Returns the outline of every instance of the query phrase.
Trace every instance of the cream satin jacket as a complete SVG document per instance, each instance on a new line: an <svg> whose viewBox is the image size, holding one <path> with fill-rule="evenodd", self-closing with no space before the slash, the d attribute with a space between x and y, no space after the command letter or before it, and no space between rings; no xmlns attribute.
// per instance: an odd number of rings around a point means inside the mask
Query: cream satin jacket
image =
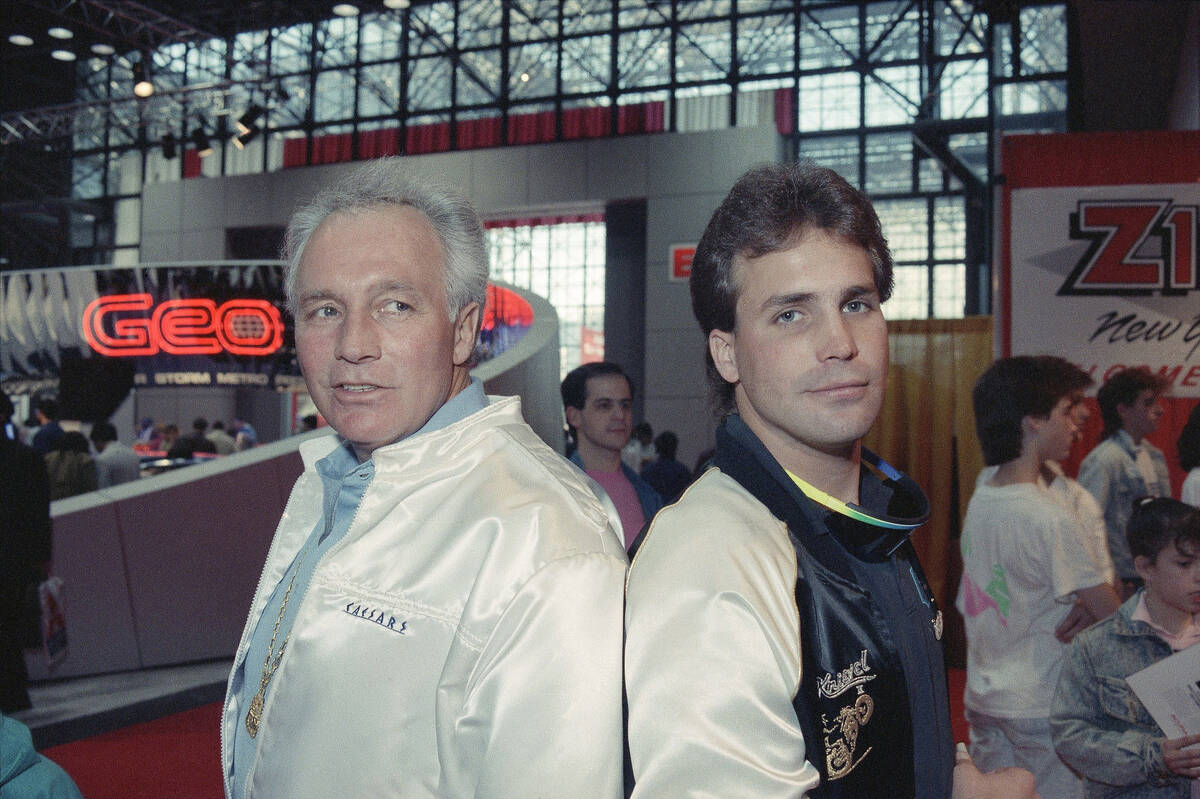
<svg viewBox="0 0 1200 799"><path fill-rule="evenodd" d="M518 398L492 398L492 405L448 427L375 450L376 472L347 534L318 564L298 613L263 714L246 797L471 797L501 799L614 799L622 795L622 593L626 559L619 535L582 475L542 442L522 420ZM333 436L302 444L305 472L296 483L272 544L233 667L235 675L267 597L321 516L323 486L312 465L337 445ZM222 757L229 792L232 726L243 722L246 712L230 689L223 714Z"/></svg>

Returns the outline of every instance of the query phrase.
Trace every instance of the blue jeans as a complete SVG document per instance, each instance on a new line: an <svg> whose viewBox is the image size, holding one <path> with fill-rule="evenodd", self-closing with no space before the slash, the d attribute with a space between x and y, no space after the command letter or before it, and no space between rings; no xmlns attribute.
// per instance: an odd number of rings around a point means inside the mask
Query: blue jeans
<svg viewBox="0 0 1200 799"><path fill-rule="evenodd" d="M1030 771L1034 776L1038 793L1045 799L1081 799L1083 792L1082 782L1056 754L1052 745L1049 718L1016 719L998 718L966 709L965 715L970 727L970 754L976 766L984 772L1015 766Z"/></svg>

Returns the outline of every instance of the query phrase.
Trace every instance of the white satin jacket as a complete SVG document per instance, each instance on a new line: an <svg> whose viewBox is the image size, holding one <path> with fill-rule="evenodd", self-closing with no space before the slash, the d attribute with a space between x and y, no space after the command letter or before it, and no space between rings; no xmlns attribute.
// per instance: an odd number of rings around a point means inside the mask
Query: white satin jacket
<svg viewBox="0 0 1200 799"><path fill-rule="evenodd" d="M433 797L613 799L622 795L622 593L626 561L619 536L582 475L542 442L522 420L518 398L493 398L490 406L448 427L375 450L376 472L346 536L319 563L300 607L260 723L257 757L248 770L247 797ZM322 514L322 485L312 465L337 445L333 436L301 445L306 470L296 483L272 544L233 667L236 675L250 634L270 593ZM229 793L233 725L242 723L246 712L230 689L222 718L222 759Z"/></svg>

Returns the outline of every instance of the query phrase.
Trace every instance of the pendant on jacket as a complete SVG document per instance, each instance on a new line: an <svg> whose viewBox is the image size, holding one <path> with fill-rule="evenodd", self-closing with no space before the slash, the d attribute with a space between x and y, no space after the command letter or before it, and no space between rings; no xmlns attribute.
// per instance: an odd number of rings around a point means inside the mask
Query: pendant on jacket
<svg viewBox="0 0 1200 799"><path fill-rule="evenodd" d="M264 705L264 696L261 690L253 697L245 721L247 731L252 739L256 737Z"/></svg>

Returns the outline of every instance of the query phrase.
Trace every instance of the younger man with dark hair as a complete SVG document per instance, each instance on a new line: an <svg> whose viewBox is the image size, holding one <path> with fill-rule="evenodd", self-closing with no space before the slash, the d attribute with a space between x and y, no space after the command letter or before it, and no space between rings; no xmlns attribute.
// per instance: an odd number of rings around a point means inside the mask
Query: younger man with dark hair
<svg viewBox="0 0 1200 799"><path fill-rule="evenodd" d="M571 371L562 382L561 391L567 421L576 446L569 459L601 485L617 509L623 528L625 549L629 549L644 525L662 506L662 498L637 473L622 462L621 453L631 436L633 385L617 364L610 362L593 362L584 364Z"/></svg>
<svg viewBox="0 0 1200 799"><path fill-rule="evenodd" d="M1049 465L1066 458L1079 435L1077 407L1091 378L1065 360L1051 356L1018 356L997 361L978 380L973 393L977 432L988 469L981 473L968 508L961 541L964 565L957 606L964 616L968 647L967 682L964 700L971 729L971 756L982 770L1016 766L1033 771L1040 795L1062 799L1080 796L1081 782L1058 759L1051 744L1048 713L1065 647L1056 634L1077 598L1094 618L1106 618L1119 604L1107 571L1090 548L1085 521L1049 486L1062 476Z"/></svg>
<svg viewBox="0 0 1200 799"><path fill-rule="evenodd" d="M1081 463L1078 480L1096 499L1102 510L1106 525L1110 553L1119 579L1124 583L1123 596L1128 598L1140 583L1125 537L1125 531L1134 499L1143 496L1172 496L1166 459L1161 450L1144 439L1156 430L1163 410L1158 400L1167 387L1166 380L1144 368L1122 370L1109 378L1098 391L1097 398L1104 424L1103 439Z"/></svg>
<svg viewBox="0 0 1200 799"><path fill-rule="evenodd" d="M1200 734L1167 737L1126 683L1127 677L1180 650L1200 644L1200 509L1172 499L1147 497L1135 501L1126 536L1138 572L1146 588L1125 602L1115 614L1079 635L1072 644L1060 674L1051 717L1054 744L1060 756L1086 778L1085 796L1183 799L1200 794Z"/></svg>
<svg viewBox="0 0 1200 799"><path fill-rule="evenodd" d="M705 336L709 379L720 415L713 465L673 504L655 516L629 571L626 599L626 673L629 747L636 799L731 797L770 799L877 797L941 799L951 795L990 797L998 785L1018 796L1018 774L990 781L967 764L956 770L941 642L941 618L907 535L928 518L928 502L915 483L868 453L860 444L883 404L888 365L888 334L881 307L892 289L892 259L870 200L830 169L804 164L767 164L743 175L712 216L696 251L690 284L695 315Z"/></svg>

